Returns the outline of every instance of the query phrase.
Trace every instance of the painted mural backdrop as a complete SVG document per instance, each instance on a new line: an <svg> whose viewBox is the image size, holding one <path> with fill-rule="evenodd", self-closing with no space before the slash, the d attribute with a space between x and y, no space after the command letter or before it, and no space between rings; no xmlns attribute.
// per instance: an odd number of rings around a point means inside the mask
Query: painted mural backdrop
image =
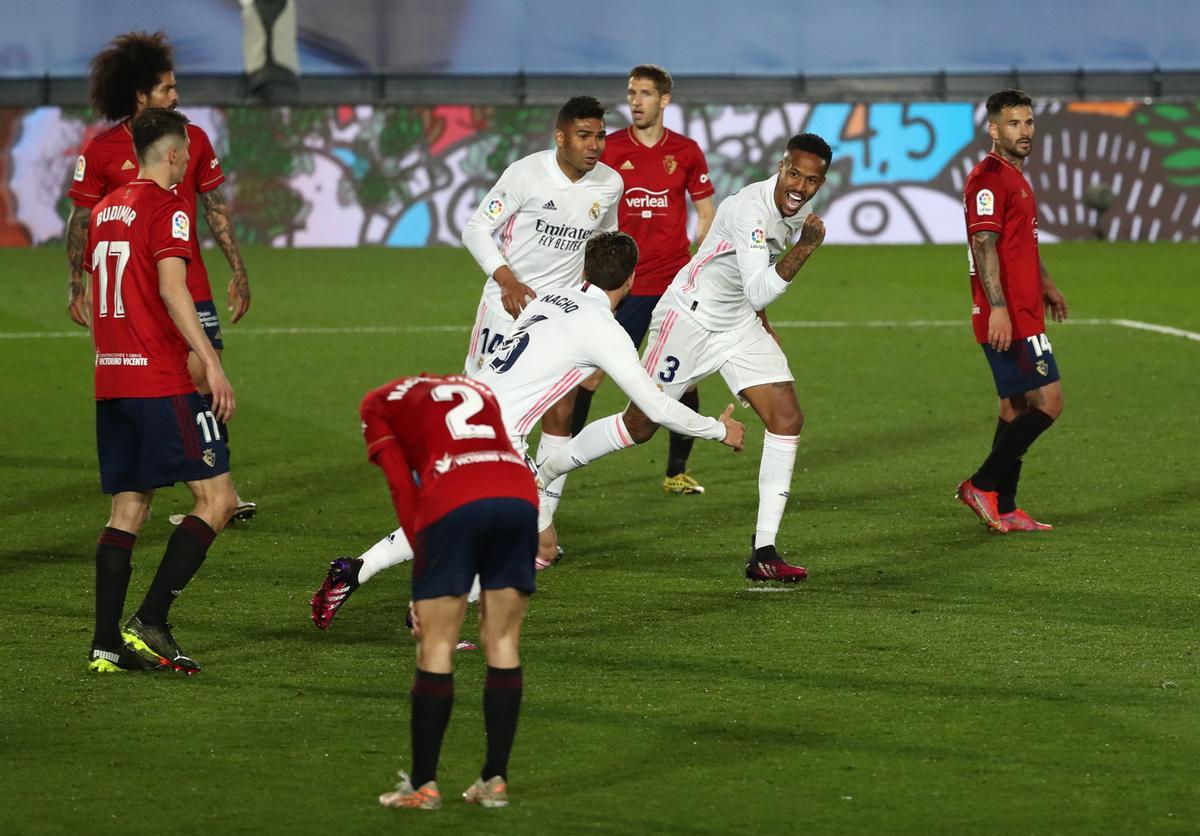
<svg viewBox="0 0 1200 836"><path fill-rule="evenodd" d="M509 162L550 145L553 108L445 106L424 108L348 106L328 108L190 108L187 115L207 131L218 149L241 238L244 242L288 246L458 246L462 227L479 200ZM771 174L789 135L806 130L822 134L834 148L834 165L818 203L832 243L956 243L964 240L961 190L967 173L988 147L982 107L972 103L939 102L669 107L667 125L695 139L706 152L718 199ZM1200 238L1200 105L1045 101L1038 104L1036 149L1026 169L1040 201L1040 239L1193 240ZM54 244L60 242L69 205L64 197L80 145L101 128L84 112L42 107L34 110L0 110L0 245ZM628 113L620 108L609 116L610 127L627 125Z"/></svg>

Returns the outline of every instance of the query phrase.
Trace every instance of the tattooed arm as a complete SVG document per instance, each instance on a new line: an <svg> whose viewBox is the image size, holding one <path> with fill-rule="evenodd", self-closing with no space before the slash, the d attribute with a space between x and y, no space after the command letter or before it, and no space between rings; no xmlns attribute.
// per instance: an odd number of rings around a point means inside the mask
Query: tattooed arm
<svg viewBox="0 0 1200 836"><path fill-rule="evenodd" d="M997 351L1007 351L1010 346L1012 337L1012 327L1000 279L999 262L996 246L999 237L998 233L990 231L979 231L971 235L971 248L977 275L982 286L990 307L988 330L988 344Z"/></svg>
<svg viewBox="0 0 1200 836"><path fill-rule="evenodd" d="M237 323L249 309L251 298L247 272L241 256L232 221L230 220L228 207L223 195L222 188L218 188L202 193L200 197L203 205L205 217L217 243L224 254L231 268L232 277L228 287L227 300L227 309L233 313L231 323Z"/></svg>
<svg viewBox="0 0 1200 836"><path fill-rule="evenodd" d="M66 237L66 247L70 273L69 281L68 312L72 320L83 327L89 327L90 315L87 287L84 280L84 270L83 265L88 235L88 224L93 208L75 206L67 222Z"/></svg>

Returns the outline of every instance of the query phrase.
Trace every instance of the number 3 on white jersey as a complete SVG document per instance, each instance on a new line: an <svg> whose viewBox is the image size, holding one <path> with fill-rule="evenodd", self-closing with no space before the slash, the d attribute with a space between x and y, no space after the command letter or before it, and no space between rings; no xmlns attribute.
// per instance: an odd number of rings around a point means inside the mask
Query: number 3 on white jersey
<svg viewBox="0 0 1200 836"><path fill-rule="evenodd" d="M459 440L485 438L496 438L496 432L493 427L483 424L473 424L468 421L483 408L483 400L479 393L469 386L460 384L442 384L433 388L430 393L434 400L443 402L452 400L457 396L462 397L462 402L447 412L445 422L452 437Z"/></svg>

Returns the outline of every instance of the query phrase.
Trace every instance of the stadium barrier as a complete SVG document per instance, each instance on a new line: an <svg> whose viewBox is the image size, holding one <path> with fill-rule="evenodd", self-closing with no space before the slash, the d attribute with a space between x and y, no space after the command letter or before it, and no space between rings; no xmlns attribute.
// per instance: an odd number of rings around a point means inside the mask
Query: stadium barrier
<svg viewBox="0 0 1200 836"><path fill-rule="evenodd" d="M240 237L244 242L293 246L458 246L461 229L478 201L511 161L551 145L555 107L446 104L425 106L184 107L189 117L209 133L219 154ZM826 221L830 243L958 243L964 240L961 190L966 174L988 148L983 110L977 101L871 102L675 105L667 109L667 126L695 139L705 151L718 199L772 174L788 137L803 130L822 134L834 148L834 164L816 205ZM1037 140L1026 171L1039 199L1039 230L1042 242L1075 239L1182 241L1200 238L1200 102L1044 100L1036 102ZM59 243L70 208L66 195L80 146L102 128L83 108L40 107L0 110L0 246ZM610 113L610 129L629 124L624 107Z"/></svg>

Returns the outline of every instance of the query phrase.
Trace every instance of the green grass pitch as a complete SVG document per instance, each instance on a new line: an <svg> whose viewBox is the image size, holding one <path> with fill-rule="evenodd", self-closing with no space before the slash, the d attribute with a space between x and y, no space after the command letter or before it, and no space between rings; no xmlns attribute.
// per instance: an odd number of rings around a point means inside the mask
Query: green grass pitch
<svg viewBox="0 0 1200 836"><path fill-rule="evenodd" d="M780 542L786 556L811 570L807 585L773 592L755 590L740 576L754 522L761 426L749 410L746 453L699 441L692 469L709 491L702 498L662 496L665 436L570 475L558 522L567 559L541 576L524 633L525 702L510 774L511 808L490 812L456 803L482 762L481 653L459 654L457 700L439 775L447 807L437 814L384 810L374 800L408 764L407 696L413 665L412 642L403 629L408 567L379 576L356 593L327 635L308 623L308 600L333 555L359 552L395 526L382 476L365 461L355 409L365 390L403 373L459 369L481 281L465 251L247 251L255 302L243 324L225 327L226 362L240 408L231 429L235 479L260 516L223 534L172 614L180 640L205 666L200 676L86 676L93 604L93 547L108 510L96 473L90 346L65 316L65 259L59 250L3 251L0 554L0 752L7 833L733 833L1196 832L1200 818L1200 420L1200 341L1096 321L1127 319L1200 331L1196 246L1061 244L1042 250L1079 323L1050 327L1067 394L1064 416L1026 458L1021 504L1058 526L1049 536L991 536L951 494L983 456L994 431L995 403L985 362L971 340L964 247L823 248L773 310L808 415ZM138 543L129 607L140 601L169 533L167 514L188 509L183 488L162 490ZM730 396L717 379L702 386L703 411L715 415ZM591 411L598 418L623 405L609 383ZM208 255L221 298L227 276L219 254ZM931 321L927 326L863 327L870 320Z"/></svg>

